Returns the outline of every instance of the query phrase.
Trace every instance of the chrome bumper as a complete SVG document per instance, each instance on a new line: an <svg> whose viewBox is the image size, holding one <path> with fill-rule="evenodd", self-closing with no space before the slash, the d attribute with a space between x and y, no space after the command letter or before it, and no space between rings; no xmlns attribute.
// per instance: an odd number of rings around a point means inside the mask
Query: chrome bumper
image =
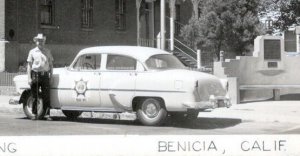
<svg viewBox="0 0 300 156"><path fill-rule="evenodd" d="M14 97L10 99L9 100L9 104L12 105L16 105L20 104L19 101L20 97Z"/></svg>
<svg viewBox="0 0 300 156"><path fill-rule="evenodd" d="M193 102L186 102L182 105L188 109L198 109L202 110L207 109L213 109L217 108L226 107L228 108L232 106L231 101L229 97L227 96L215 96L211 95L209 99L209 101Z"/></svg>

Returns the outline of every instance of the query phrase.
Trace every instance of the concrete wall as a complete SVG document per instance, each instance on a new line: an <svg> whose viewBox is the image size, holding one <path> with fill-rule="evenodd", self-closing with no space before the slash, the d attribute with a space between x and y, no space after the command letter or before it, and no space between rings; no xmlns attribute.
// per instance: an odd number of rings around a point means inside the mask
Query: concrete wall
<svg viewBox="0 0 300 156"><path fill-rule="evenodd" d="M275 86L273 85L300 85L300 68L298 68L300 65L300 56L288 56L284 49L284 42L283 38L279 37L269 36L261 36L256 38L255 45L254 56L245 56L237 57L237 59L226 60L225 62L215 62L214 69L214 75L225 78L238 78L236 83L240 86L263 85ZM265 39L276 39L281 41L281 60L264 60L263 41ZM244 90L240 92L241 96L241 100L259 100L268 99L273 97L273 89L260 89L252 91L248 90ZM294 89L288 88L286 89L281 89L281 94L289 94L300 93L300 89ZM268 62L278 62L278 68L268 68L267 65Z"/></svg>

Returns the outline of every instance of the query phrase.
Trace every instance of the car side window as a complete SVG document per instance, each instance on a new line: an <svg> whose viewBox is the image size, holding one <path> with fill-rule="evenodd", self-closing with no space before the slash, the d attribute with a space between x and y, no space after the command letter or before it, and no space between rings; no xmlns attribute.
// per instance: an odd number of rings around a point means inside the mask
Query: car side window
<svg viewBox="0 0 300 156"><path fill-rule="evenodd" d="M119 55L108 55L107 57L107 61L106 68L109 70L136 70L136 66L137 62L136 60L130 57Z"/></svg>
<svg viewBox="0 0 300 156"><path fill-rule="evenodd" d="M101 61L101 54L87 54L80 56L75 63L73 67L73 69L78 70L96 70L100 69Z"/></svg>

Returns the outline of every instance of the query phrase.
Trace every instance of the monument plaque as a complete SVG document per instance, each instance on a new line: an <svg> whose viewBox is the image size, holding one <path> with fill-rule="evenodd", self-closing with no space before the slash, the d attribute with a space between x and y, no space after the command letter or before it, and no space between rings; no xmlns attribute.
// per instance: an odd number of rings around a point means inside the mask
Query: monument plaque
<svg viewBox="0 0 300 156"><path fill-rule="evenodd" d="M268 40L264 40L264 59L267 60L281 60L281 45L280 40L272 40L266 39Z"/></svg>
<svg viewBox="0 0 300 156"><path fill-rule="evenodd" d="M277 68L278 67L278 63L276 62L268 62L268 68Z"/></svg>

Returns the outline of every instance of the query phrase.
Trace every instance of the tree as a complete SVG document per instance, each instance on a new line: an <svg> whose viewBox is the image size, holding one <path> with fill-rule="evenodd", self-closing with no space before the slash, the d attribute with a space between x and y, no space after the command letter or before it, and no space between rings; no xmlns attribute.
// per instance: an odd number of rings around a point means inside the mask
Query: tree
<svg viewBox="0 0 300 156"><path fill-rule="evenodd" d="M280 4L280 15L278 19L279 20L274 21L274 23L275 27L283 31L289 29L287 28L293 25L299 25L300 23L300 1L296 0L289 0L287 1L281 1Z"/></svg>
<svg viewBox="0 0 300 156"><path fill-rule="evenodd" d="M199 18L192 17L187 25L182 29L181 34L185 41L189 42L193 42L198 48L203 49L208 49L213 52L219 57L220 50L226 50L234 53L240 55L250 50L248 47L252 44L255 37L260 34L260 25L259 20L257 16L258 12L258 6L260 2L259 0L210 0L208 1L203 1L200 7L201 13Z"/></svg>

